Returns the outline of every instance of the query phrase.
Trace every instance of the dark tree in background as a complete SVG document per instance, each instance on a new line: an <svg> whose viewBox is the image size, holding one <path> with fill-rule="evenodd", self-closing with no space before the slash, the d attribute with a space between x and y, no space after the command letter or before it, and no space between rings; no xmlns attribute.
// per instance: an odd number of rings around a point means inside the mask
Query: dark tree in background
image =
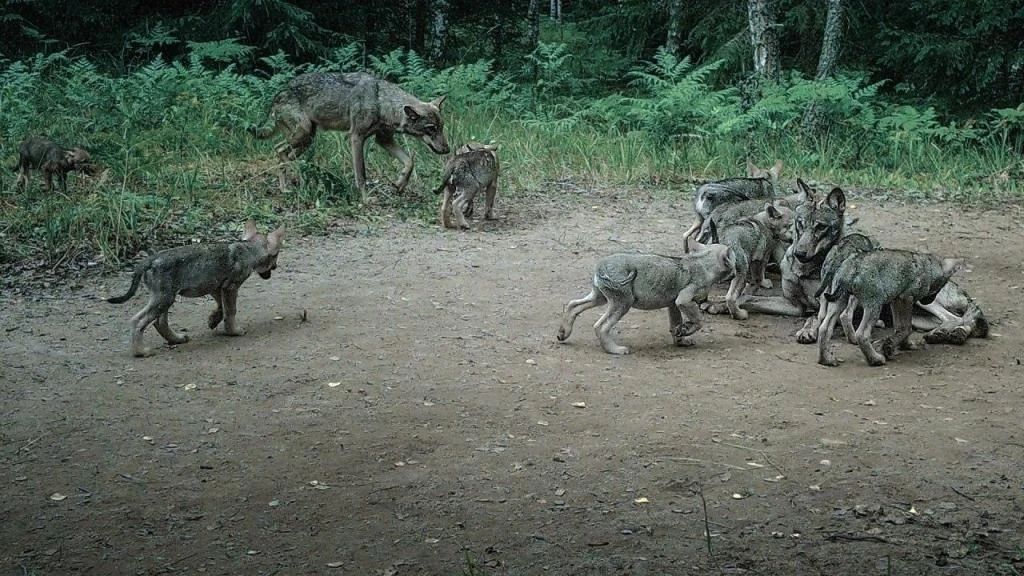
<svg viewBox="0 0 1024 576"><path fill-rule="evenodd" d="M374 3L350 0L92 0L71 5L65 0L0 0L0 58L11 60L68 49L113 70L130 70L159 56L169 61L189 54L191 42L216 43L231 39L236 49L224 51L241 70L261 66L259 57L283 51L292 62L316 61L340 46L359 41L367 54L381 55L397 48L413 50L439 66L493 59L493 68L529 82L535 74L523 61L542 42L566 44L574 70L596 94L625 89L625 73L662 47L697 64L722 60L714 82L727 86L749 76L752 63L755 78L776 79L784 72L797 71L807 77L827 78L836 74L859 74L871 81L886 81L882 88L893 99L934 106L947 114L964 115L1020 104L1024 89L1024 0L986 0L893 2L889 0L695 0L549 0L545 6L540 0L398 0ZM806 126L816 130L816 116L809 112Z"/></svg>

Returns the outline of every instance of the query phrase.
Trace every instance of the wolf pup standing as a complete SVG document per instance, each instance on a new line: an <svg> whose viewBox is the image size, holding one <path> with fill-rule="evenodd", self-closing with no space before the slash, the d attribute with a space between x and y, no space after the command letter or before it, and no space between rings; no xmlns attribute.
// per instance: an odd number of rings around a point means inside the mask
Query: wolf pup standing
<svg viewBox="0 0 1024 576"><path fill-rule="evenodd" d="M701 186L696 190L694 200L694 210L696 214L696 220L684 234L684 238L695 237L702 228L705 221L716 208L723 205L755 199L770 200L777 196L778 180L784 163L780 160L770 169L764 170L757 167L747 160L748 178L731 178L708 183Z"/></svg>
<svg viewBox="0 0 1024 576"><path fill-rule="evenodd" d="M317 129L348 131L354 167L356 187L362 191L366 183L364 154L366 138L375 135L376 142L404 166L395 187L400 191L404 190L413 169L413 159L395 140L396 132L418 137L436 154L449 154L449 146L444 135L444 125L440 112L445 96L440 97L430 102L423 102L393 84L364 73L308 73L296 77L274 97L269 114L270 126L249 129L258 139L266 139L279 131L286 140L276 146L276 150L282 161L296 160L312 145ZM286 178L283 171L280 177L280 188L286 188Z"/></svg>
<svg viewBox="0 0 1024 576"><path fill-rule="evenodd" d="M136 268L127 294L107 299L109 303L119 304L125 302L135 294L140 283L145 283L150 293L149 302L131 320L131 353L138 357L149 356L152 352L143 346L143 332L154 321L158 332L169 344L182 344L189 340L187 336L173 331L168 324L168 311L178 294L189 297L213 296L218 307L209 315L208 326L212 330L223 320L225 334L235 336L241 336L245 332L235 324L237 290L254 271L264 279L269 279L276 266L284 232L283 226L265 236L257 232L255 223L249 220L245 225L245 231L242 242L194 244L162 251L145 259Z"/></svg>
<svg viewBox="0 0 1024 576"><path fill-rule="evenodd" d="M764 273L766 265L778 248L787 244L791 241L790 231L793 218L793 211L785 207L778 208L771 202L764 204L762 211L751 217L738 221L721 231L713 230L720 243L731 248L735 256L735 273L725 298L725 307L734 319L745 320L749 314L738 306L738 301L746 289L748 282L757 287L771 288L771 284L765 277ZM708 309L719 308L722 304L713 304Z"/></svg>
<svg viewBox="0 0 1024 576"><path fill-rule="evenodd" d="M878 249L854 253L846 258L832 276L830 286L822 293L828 306L817 335L819 352L818 363L832 367L839 363L831 351L830 338L839 312L847 309L850 299L855 298L864 311L854 337L870 366L880 366L895 355L897 349L911 349L909 338L913 330L912 319L915 302L931 303L953 274L961 268L961 262L954 259L940 259L932 255L900 250ZM882 354L875 350L871 340L872 331L885 305L890 305L893 313L894 333L882 342Z"/></svg>
<svg viewBox="0 0 1024 576"><path fill-rule="evenodd" d="M89 153L81 147L67 149L46 138L38 136L29 136L19 145L19 160L14 169L19 174L15 185L23 189L30 181L32 169L43 172L46 192L52 191L52 177L57 176L62 192L67 193L67 173L73 171L82 171L90 174L93 170Z"/></svg>
<svg viewBox="0 0 1024 576"><path fill-rule="evenodd" d="M727 278L734 273L735 257L731 249L723 245L704 246L686 239L688 253L680 257L673 257L650 254L615 254L598 261L592 282L592 290L588 295L567 304L557 336L558 341L565 342L571 334L576 317L584 311L607 303L609 307L593 327L604 350L611 354L629 354L629 349L614 342L611 336L612 327L633 307L645 310L668 308L671 334L677 346L693 346L690 336L701 328L702 318L697 302L704 299L712 285Z"/></svg>
<svg viewBox="0 0 1024 576"><path fill-rule="evenodd" d="M444 189L444 195L441 207L440 220L442 227L469 229L465 216L472 213L474 197L481 191L486 192L486 206L485 219L494 220L493 209L500 167L496 153L497 145L486 145L476 142L470 142L459 148L454 156L446 162L442 175L442 183L434 192L439 193ZM452 215L456 216L457 223L452 222Z"/></svg>

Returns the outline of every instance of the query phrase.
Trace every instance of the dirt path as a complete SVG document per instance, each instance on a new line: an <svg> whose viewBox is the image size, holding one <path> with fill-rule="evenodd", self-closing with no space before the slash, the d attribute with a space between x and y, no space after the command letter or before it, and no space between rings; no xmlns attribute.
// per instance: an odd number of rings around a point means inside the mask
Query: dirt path
<svg viewBox="0 0 1024 576"><path fill-rule="evenodd" d="M172 325L190 330L194 341L141 361L127 357L126 320L143 301L116 308L96 299L123 290L127 275L90 279L63 297L4 297L0 304L0 486L0 574L704 574L1018 574L1021 570L1024 441L1020 318L1024 281L1020 252L1024 232L1019 211L971 213L947 206L900 207L853 200L862 227L890 245L968 257L972 270L961 279L994 321L994 338L958 347L934 346L901 356L883 368L869 368L853 346L841 347L842 367L827 370L814 363L815 351L791 338L799 320L753 316L744 323L713 317L691 350L673 348L664 313L633 311L621 322L619 340L635 349L627 358L603 354L589 327L598 313L584 315L568 345L553 341L562 305L585 292L593 261L606 252L635 249L675 252L690 208L647 198L627 201L603 195L561 201L560 212L542 220L515 211L483 232L455 233L398 224L371 236L320 238L289 242L272 281L250 280L240 294L240 320L249 333L240 339L212 334L204 328L210 300L182 300L171 312ZM703 486L713 556L708 555L699 485Z"/></svg>

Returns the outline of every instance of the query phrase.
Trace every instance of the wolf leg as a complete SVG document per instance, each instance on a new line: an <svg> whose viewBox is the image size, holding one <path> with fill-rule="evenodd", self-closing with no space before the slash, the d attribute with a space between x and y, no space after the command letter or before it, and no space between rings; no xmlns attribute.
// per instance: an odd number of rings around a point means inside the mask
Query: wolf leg
<svg viewBox="0 0 1024 576"><path fill-rule="evenodd" d="M497 188L497 182L495 181L488 186L486 190L486 203L485 220L494 220L495 218L493 211Z"/></svg>
<svg viewBox="0 0 1024 576"><path fill-rule="evenodd" d="M885 364L886 358L874 349L871 339L873 329L881 314L881 305L874 304L870 306L863 305L864 310L861 322L856 333L859 347L864 355L868 364L872 366L880 366Z"/></svg>
<svg viewBox="0 0 1024 576"><path fill-rule="evenodd" d="M168 311L164 310L160 315L155 322L155 326L159 334L170 344L183 344L189 341L189 336L175 332L169 325Z"/></svg>
<svg viewBox="0 0 1024 576"><path fill-rule="evenodd" d="M226 335L233 336L241 336L245 334L244 330L237 326L235 320L237 308L236 306L238 290L237 288L223 289L224 329Z"/></svg>
<svg viewBox="0 0 1024 576"><path fill-rule="evenodd" d="M216 307L214 311L211 312L208 318L208 327L212 330L218 326L224 317L223 310L222 295L220 290L216 290L212 295L216 303Z"/></svg>
<svg viewBox="0 0 1024 576"><path fill-rule="evenodd" d="M403 166L399 180L394 184L398 192L404 191L413 170L414 162L412 158L394 139L394 135L389 133L377 133L375 139L377 144L389 152L391 156L398 160Z"/></svg>
<svg viewBox="0 0 1024 576"><path fill-rule="evenodd" d="M845 311L846 305L846 301L827 302L822 299L822 308L824 311L824 317L821 321L818 327L817 337L818 351L818 363L825 366L837 366L839 363L835 357L831 341L835 324L841 310Z"/></svg>
<svg viewBox="0 0 1024 576"><path fill-rule="evenodd" d="M599 319L595 325L595 331L603 349L608 353L618 355L628 354L630 350L626 347L616 344L611 336L611 331L614 326L630 309L630 305L622 301L609 300L609 306L604 315Z"/></svg>
<svg viewBox="0 0 1024 576"><path fill-rule="evenodd" d="M568 339L572 332L574 323L579 314L585 311L602 305L607 303L607 299L597 288L593 288L588 295L580 299L570 301L566 306L563 315L561 324L557 336L558 341L563 342Z"/></svg>

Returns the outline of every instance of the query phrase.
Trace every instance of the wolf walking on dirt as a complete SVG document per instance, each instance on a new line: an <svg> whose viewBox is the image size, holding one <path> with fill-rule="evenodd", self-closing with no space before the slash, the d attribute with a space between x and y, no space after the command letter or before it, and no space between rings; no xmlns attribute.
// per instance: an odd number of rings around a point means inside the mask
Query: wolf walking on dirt
<svg viewBox="0 0 1024 576"><path fill-rule="evenodd" d="M933 255L901 250L877 249L873 250L859 250L849 255L830 276L830 285L822 292L827 308L817 334L818 363L829 366L839 365L830 344L833 329L840 312L846 312L851 299L856 297L856 302L863 310L862 318L853 338L860 347L869 365L880 366L895 355L897 349L912 349L909 338L913 330L912 319L915 302L931 304L952 275L962 267L960 260L950 259L941 260ZM872 331L886 304L892 307L894 333L883 341L881 354L875 349L871 340Z"/></svg>
<svg viewBox="0 0 1024 576"><path fill-rule="evenodd" d="M705 298L711 286L735 273L735 255L729 247L718 244L705 246L686 239L688 254L678 257L649 254L617 254L606 257L598 262L592 281L592 289L589 294L566 305L557 337L559 342L567 341L572 332L574 322L580 313L607 303L609 307L593 327L604 350L611 354L629 354L629 348L615 344L610 331L632 307L648 310L668 308L671 334L677 346L692 346L695 342L689 337L701 328L703 320L697 302Z"/></svg>
<svg viewBox="0 0 1024 576"><path fill-rule="evenodd" d="M365 73L306 73L293 78L285 88L276 94L270 108L268 126L249 129L258 139L267 139L279 131L284 138L275 148L281 160L286 162L297 159L311 146L318 129L348 131L357 188L364 192L366 184L365 145L367 137L374 136L377 143L403 165L401 175L395 186L400 192L407 186L413 167L413 159L395 140L396 132L418 137L436 154L449 154L449 146L444 135L444 123L439 111L446 97L442 96L430 102L422 102L396 85ZM286 177L283 170L280 177L280 188L286 188Z"/></svg>
<svg viewBox="0 0 1024 576"><path fill-rule="evenodd" d="M476 142L469 142L458 149L455 155L446 162L442 175L441 184L434 193L444 192L440 213L441 226L445 228L470 228L465 216L471 214L474 198L481 190L486 192L486 206L485 219L490 220L494 219L493 209L500 167L496 152L498 146L491 144L487 145ZM454 215L457 223L451 222Z"/></svg>
<svg viewBox="0 0 1024 576"><path fill-rule="evenodd" d="M124 303L136 293L140 283L144 283L150 292L149 302L131 320L131 351L134 356L141 357L152 355L151 350L143 346L143 332L154 321L157 331L169 344L182 344L189 340L188 336L174 332L168 322L168 311L179 294L188 297L212 296L218 307L209 315L208 326L213 330L223 319L225 335L240 336L245 333L235 322L237 296L239 287L254 271L264 279L269 279L276 268L284 232L281 227L266 235L258 233L254 221L247 221L242 241L229 243L209 243L189 245L162 251L148 257L136 267L128 292L121 296L109 298L108 302L116 304Z"/></svg>
<svg viewBox="0 0 1024 576"><path fill-rule="evenodd" d="M40 136L29 136L19 145L19 160L14 170L18 172L16 186L23 189L29 184L32 170L40 170L43 174L46 191L51 191L53 177L57 176L62 192L67 193L67 173L73 171L93 172L90 154L81 147L67 149L48 139Z"/></svg>

